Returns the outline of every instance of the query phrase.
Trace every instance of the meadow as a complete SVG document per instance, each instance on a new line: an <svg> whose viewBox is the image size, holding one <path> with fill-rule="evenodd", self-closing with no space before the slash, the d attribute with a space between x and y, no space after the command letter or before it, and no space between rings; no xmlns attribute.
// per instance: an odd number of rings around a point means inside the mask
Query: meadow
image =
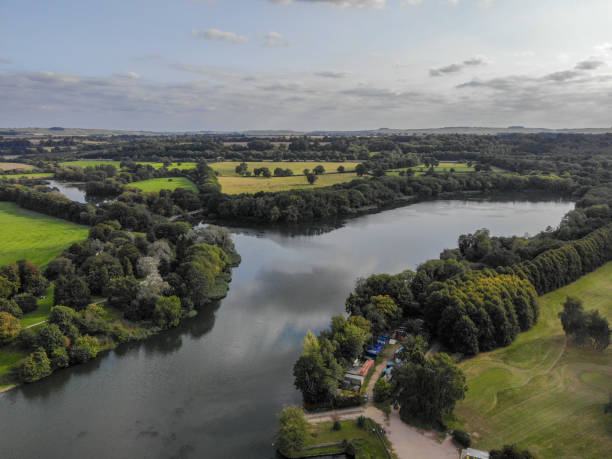
<svg viewBox="0 0 612 459"><path fill-rule="evenodd" d="M26 259L40 266L44 266L74 242L87 239L89 229L85 226L79 225L57 218L48 216L31 211L23 209L12 203L0 202L0 242L2 249L0 253L0 265L12 263L22 259Z"/></svg>
<svg viewBox="0 0 612 459"><path fill-rule="evenodd" d="M20 163L4 162L0 162L0 170L4 171L5 170L12 170L23 169L25 170L34 168L32 167L34 166L28 164Z"/></svg>
<svg viewBox="0 0 612 459"><path fill-rule="evenodd" d="M262 161L258 162L247 162L248 170L252 172L256 168L267 167L273 175L275 168L290 169L296 175L303 175L303 169L312 169L321 164L325 169L326 173L335 172L340 165L344 166L347 172L353 171L359 162L316 162L311 161L297 162L281 162ZM209 163L209 166L223 177L240 177L234 170L241 162L229 161L225 162L221 162Z"/></svg>
<svg viewBox="0 0 612 459"><path fill-rule="evenodd" d="M47 173L43 172L37 173L33 172L35 173L30 173L10 174L0 175L0 179L7 178L5 179L28 178L39 178L52 177L54 173Z"/></svg>
<svg viewBox="0 0 612 459"><path fill-rule="evenodd" d="M577 281L540 298L540 317L536 326L530 331L520 334L516 341L508 347L479 355L460 364L468 380L469 389L465 400L458 404L455 411L456 421L452 424L473 433L473 445L480 449L490 449L513 443L528 449L539 458L574 457L589 458L609 457L612 446L612 414L604 414L604 405L608 402L612 388L612 349L600 352L578 347L566 339L557 315L567 296L576 296L584 301L585 310L598 309L603 316L612 321L612 262L581 278Z"/></svg>
<svg viewBox="0 0 612 459"><path fill-rule="evenodd" d="M273 177L269 178L257 177L222 176L218 177L222 192L228 194L253 193L261 191L271 192L291 190L292 189L311 189L329 186L340 183L348 182L358 178L355 173L345 173L341 174L326 174L320 175L317 181L311 186L303 175L299 175L287 177Z"/></svg>
<svg viewBox="0 0 612 459"><path fill-rule="evenodd" d="M167 177L163 178L158 178L134 182L130 183L129 186L138 188L146 192L152 191L169 190L173 191L174 190L180 188L191 190L197 193L198 190L195 184L190 180L184 177Z"/></svg>
<svg viewBox="0 0 612 459"><path fill-rule="evenodd" d="M118 169L120 169L120 161L104 160L81 160L77 161L70 161L60 162L59 165L64 167L69 166L74 166L83 168L88 167L93 167L99 165L114 165ZM169 168L169 169L173 169L177 168L183 170L192 169L196 167L196 162L173 162ZM159 162L136 162L136 164L145 165L150 165L156 169L159 169L163 167L163 163Z"/></svg>
<svg viewBox="0 0 612 459"><path fill-rule="evenodd" d="M473 166L468 166L467 163L445 162L440 162L440 164L433 169L437 172L446 172L452 169L457 173L461 173L474 172L475 170ZM415 175L422 175L429 169L424 165L420 165L409 168L394 169L387 172L387 175L399 175L399 172L403 170L411 169L415 171Z"/></svg>

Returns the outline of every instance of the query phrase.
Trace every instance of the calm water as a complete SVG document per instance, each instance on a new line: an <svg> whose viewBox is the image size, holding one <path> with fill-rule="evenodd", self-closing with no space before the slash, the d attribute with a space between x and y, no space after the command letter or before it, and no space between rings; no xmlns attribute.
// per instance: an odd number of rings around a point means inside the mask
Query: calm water
<svg viewBox="0 0 612 459"><path fill-rule="evenodd" d="M423 203L354 219L341 228L319 235L293 235L272 231L257 232L233 228L234 239L243 261L235 271L229 294L221 303L208 308L182 326L145 342L121 347L88 364L61 371L43 381L0 395L0 458L189 458L274 458L272 443L276 425L275 415L284 405L301 401L293 386L292 366L300 352L301 341L307 329L318 330L326 326L332 314L343 312L344 301L358 277L377 272L398 272L437 256L442 249L456 246L457 235L486 227L495 235L533 234L558 222L573 205L567 202L506 202L442 201Z"/></svg>
<svg viewBox="0 0 612 459"><path fill-rule="evenodd" d="M47 180L49 187L58 189L60 193L61 193L71 200L81 203L87 203L88 201L85 191L73 184L69 183L61 182L53 180Z"/></svg>

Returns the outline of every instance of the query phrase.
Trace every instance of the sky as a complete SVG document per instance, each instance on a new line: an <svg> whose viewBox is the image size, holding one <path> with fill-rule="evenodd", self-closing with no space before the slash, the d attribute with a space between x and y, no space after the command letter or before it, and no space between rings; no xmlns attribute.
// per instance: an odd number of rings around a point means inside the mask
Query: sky
<svg viewBox="0 0 612 459"><path fill-rule="evenodd" d="M108 0L49 1L0 0L0 127L68 127L166 131L276 129L311 130L352 130L386 128L430 128L450 126L521 126L555 128L612 127L612 0Z"/></svg>

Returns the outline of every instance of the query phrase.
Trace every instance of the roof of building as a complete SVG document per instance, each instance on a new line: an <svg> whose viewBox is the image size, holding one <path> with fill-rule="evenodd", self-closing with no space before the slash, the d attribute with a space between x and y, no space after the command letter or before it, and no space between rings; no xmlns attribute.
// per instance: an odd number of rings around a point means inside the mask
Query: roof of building
<svg viewBox="0 0 612 459"><path fill-rule="evenodd" d="M479 450L471 448L467 448L466 453L466 457L468 458L481 459L489 459L490 455L489 452Z"/></svg>

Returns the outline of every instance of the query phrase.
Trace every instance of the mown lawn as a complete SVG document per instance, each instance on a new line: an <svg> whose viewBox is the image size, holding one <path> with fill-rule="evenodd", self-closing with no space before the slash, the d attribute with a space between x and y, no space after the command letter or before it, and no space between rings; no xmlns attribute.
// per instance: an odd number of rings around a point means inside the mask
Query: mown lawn
<svg viewBox="0 0 612 459"><path fill-rule="evenodd" d="M305 446L301 454L294 456L299 457L303 455L324 454L334 454L343 451L343 448L338 446L332 446L308 449L310 447L320 444L354 440L357 451L357 458L387 458L383 444L378 436L369 430L366 430L359 427L356 420L340 421L341 430L334 431L332 422L312 424L310 430Z"/></svg>
<svg viewBox="0 0 612 459"><path fill-rule="evenodd" d="M36 310L24 315L20 320L22 328L38 323L47 319L49 315L50 310L53 306L54 294L54 287L55 286L51 285L44 294L45 298L38 300L38 306Z"/></svg>
<svg viewBox="0 0 612 459"><path fill-rule="evenodd" d="M138 188L145 192L152 191L159 191L163 189L168 190L174 190L180 188L188 189L198 193L196 185L190 180L184 177L171 177L169 178L158 178L135 182L130 183L129 186Z"/></svg>
<svg viewBox="0 0 612 459"><path fill-rule="evenodd" d="M347 173L339 174L326 174L320 175L317 181L312 185L308 184L305 176L277 177L266 178L260 177L231 177L223 176L217 177L222 188L222 192L228 194L253 193L261 191L273 192L278 191L284 191L294 189L310 189L324 187L346 182L359 178L355 173Z"/></svg>
<svg viewBox="0 0 612 459"><path fill-rule="evenodd" d="M572 457L591 458L609 457L612 446L612 415L604 413L604 407L612 391L612 348L602 352L578 348L566 339L557 315L568 295L580 297L584 302L585 310L598 309L602 315L612 321L612 262L565 287L541 297L539 322L533 329L520 335L512 345L465 361L461 365L468 379L469 390L465 400L458 404L454 414L458 417L455 425L476 433L473 437L475 448L488 449L512 443L529 449L540 458Z"/></svg>
<svg viewBox="0 0 612 459"><path fill-rule="evenodd" d="M23 209L12 203L0 202L0 265L12 263L22 259L26 259L40 266L44 266L74 242L87 239L89 229L85 226L75 224L64 220Z"/></svg>
<svg viewBox="0 0 612 459"><path fill-rule="evenodd" d="M316 166L321 165L324 167L326 172L337 172L337 168L342 165L347 172L353 171L359 162L297 162L275 162L261 161L259 162L247 162L248 167L248 171L252 172L256 168L267 167L273 175L275 168L290 169L296 175L303 175L304 168L312 171ZM214 170L220 173L221 177L238 177L234 169L242 162L232 162L221 162L209 163L209 166Z"/></svg>

